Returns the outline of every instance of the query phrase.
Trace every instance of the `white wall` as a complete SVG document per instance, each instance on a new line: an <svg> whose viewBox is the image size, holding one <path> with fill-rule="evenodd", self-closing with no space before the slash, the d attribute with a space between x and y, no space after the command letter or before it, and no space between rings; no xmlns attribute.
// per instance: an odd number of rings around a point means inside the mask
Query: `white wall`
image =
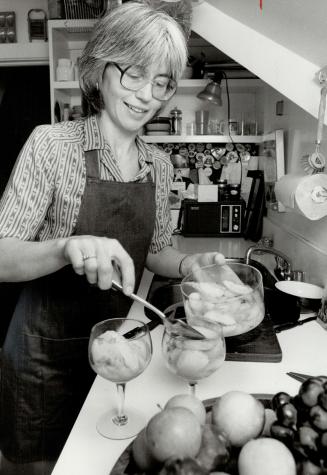
<svg viewBox="0 0 327 475"><path fill-rule="evenodd" d="M268 217L265 221L265 233L273 235L276 247L292 257L295 267L306 271L308 281L327 285L327 217L317 221L312 221L293 212L279 213L269 210ZM265 132L280 128L285 129L285 156L287 173L304 174L301 162L302 156L313 151L317 127L317 120L299 107L270 87L265 93ZM275 114L276 101L284 100L284 115L280 117ZM323 141L321 150L327 158L327 129L325 125L323 133Z"/></svg>
<svg viewBox="0 0 327 475"><path fill-rule="evenodd" d="M0 11L14 11L16 15L16 25L17 43L29 43L28 32L28 22L27 17L29 9L43 9L47 14L48 10L48 4L47 0L0 0Z"/></svg>

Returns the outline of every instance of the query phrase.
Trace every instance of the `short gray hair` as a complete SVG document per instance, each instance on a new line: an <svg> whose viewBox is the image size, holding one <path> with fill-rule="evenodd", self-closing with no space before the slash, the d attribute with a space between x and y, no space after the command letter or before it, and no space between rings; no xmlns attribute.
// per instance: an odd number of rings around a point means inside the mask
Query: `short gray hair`
<svg viewBox="0 0 327 475"><path fill-rule="evenodd" d="M146 67L155 64L164 64L168 69L168 74L178 82L187 63L187 47L186 38L180 25L168 14L144 4L132 1L125 3L108 11L95 26L91 36L80 58L79 66L83 113L87 116L97 113L103 108L103 100L98 86L102 79L104 71L108 62L115 62L127 66L135 64Z"/></svg>

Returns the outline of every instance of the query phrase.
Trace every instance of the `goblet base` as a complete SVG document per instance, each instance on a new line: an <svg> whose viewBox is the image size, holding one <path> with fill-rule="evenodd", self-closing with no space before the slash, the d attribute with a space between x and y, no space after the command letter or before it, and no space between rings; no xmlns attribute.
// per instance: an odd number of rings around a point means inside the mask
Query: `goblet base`
<svg viewBox="0 0 327 475"><path fill-rule="evenodd" d="M117 410L115 409L108 411L101 416L98 421L96 427L99 434L107 438L117 440L121 440L131 438L135 436L145 427L146 423L146 417L140 412L136 409L132 408L127 408L125 412L127 417L127 421L124 425L119 425L113 421L117 416Z"/></svg>

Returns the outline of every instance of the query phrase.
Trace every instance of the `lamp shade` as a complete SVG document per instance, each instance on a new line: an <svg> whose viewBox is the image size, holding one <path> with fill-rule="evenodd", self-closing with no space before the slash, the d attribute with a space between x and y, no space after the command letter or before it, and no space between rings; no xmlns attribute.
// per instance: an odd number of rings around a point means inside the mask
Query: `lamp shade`
<svg viewBox="0 0 327 475"><path fill-rule="evenodd" d="M198 93L197 97L200 99L208 101L218 105L218 106L222 106L221 89L220 83L213 81L212 81L205 87L206 88L199 93Z"/></svg>

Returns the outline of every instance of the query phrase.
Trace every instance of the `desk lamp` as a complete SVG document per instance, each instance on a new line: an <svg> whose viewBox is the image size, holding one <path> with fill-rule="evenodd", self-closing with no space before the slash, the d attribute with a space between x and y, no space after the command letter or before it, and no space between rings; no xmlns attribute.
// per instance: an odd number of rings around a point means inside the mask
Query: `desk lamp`
<svg viewBox="0 0 327 475"><path fill-rule="evenodd" d="M200 99L211 102L219 106L222 106L222 99L221 95L222 93L221 86L221 82L224 77L224 73L222 72L216 72L213 79L210 83L208 83L204 90L203 90L196 95Z"/></svg>

